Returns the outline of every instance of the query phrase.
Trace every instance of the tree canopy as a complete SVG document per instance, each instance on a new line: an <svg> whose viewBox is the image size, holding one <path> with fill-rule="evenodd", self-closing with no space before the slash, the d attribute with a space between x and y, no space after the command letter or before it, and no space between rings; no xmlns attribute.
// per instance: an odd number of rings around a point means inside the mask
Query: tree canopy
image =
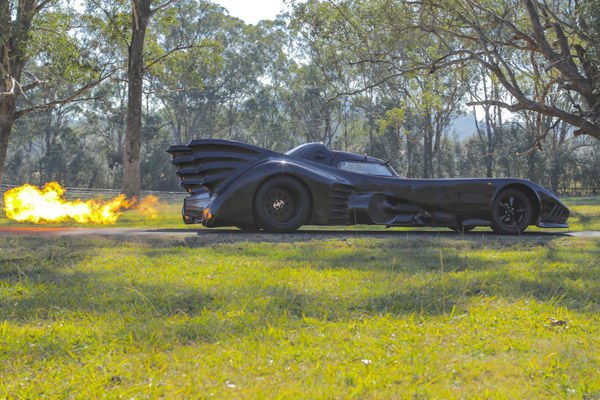
<svg viewBox="0 0 600 400"><path fill-rule="evenodd" d="M560 119L577 128L575 134L584 134L600 139L600 60L598 34L599 7L597 1L558 0L550 1L518 0L493 0L407 1L373 0L369 1L329 0L323 2L313 0L297 5L297 15L312 40L324 42L331 47L348 49L341 56L350 68L361 71L366 63L377 67L379 71L377 78L364 85L359 82L346 82L353 93L403 76L432 75L441 70L469 69L476 65L483 67L491 79L497 80L507 93L504 97L471 102L471 104L500 106L513 112L530 111ZM558 91L568 100L559 106L550 100Z"/></svg>
<svg viewBox="0 0 600 400"><path fill-rule="evenodd" d="M600 76L600 0L450 0L446 2L397 0L312 0L294 3L291 13L252 26L228 14L224 8L204 0L161 1L87 0L76 7L64 0L2 1L0 17L1 74L0 89L0 165L5 166L4 180L9 183L60 181L66 185L120 187L134 195L142 188L177 190L177 181L164 150L172 143L184 143L195 137L233 138L283 152L306 141L321 141L333 147L387 158L400 173L409 177L499 176L525 176L562 191L600 191ZM140 13L142 5L149 5L146 21ZM146 32L133 42L144 21Z"/></svg>

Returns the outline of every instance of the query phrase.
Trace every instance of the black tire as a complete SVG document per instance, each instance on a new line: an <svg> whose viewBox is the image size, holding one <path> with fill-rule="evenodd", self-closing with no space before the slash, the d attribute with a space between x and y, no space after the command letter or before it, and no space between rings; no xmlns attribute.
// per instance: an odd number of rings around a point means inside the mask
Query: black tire
<svg viewBox="0 0 600 400"><path fill-rule="evenodd" d="M533 218L533 209L532 202L528 196L520 190L514 189L507 189L500 192L493 201L492 210L492 228L495 233L517 235L523 232L531 222Z"/></svg>
<svg viewBox="0 0 600 400"><path fill-rule="evenodd" d="M257 224L264 230L268 232L291 232L296 230L308 220L310 211L310 199L307 191L301 183L295 179L287 176L280 176L268 180L260 186L256 194L254 201L254 211Z"/></svg>

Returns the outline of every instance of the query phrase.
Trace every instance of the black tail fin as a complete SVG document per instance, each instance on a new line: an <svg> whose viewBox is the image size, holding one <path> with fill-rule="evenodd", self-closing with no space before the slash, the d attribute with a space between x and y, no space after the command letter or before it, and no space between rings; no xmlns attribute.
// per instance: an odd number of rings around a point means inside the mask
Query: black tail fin
<svg viewBox="0 0 600 400"><path fill-rule="evenodd" d="M177 174L181 180L181 184L190 194L207 189L213 194L218 188L234 179L244 171L260 161L279 154L262 148L234 141L215 139L196 139L185 145L173 145L166 151L172 155L172 162L177 168Z"/></svg>

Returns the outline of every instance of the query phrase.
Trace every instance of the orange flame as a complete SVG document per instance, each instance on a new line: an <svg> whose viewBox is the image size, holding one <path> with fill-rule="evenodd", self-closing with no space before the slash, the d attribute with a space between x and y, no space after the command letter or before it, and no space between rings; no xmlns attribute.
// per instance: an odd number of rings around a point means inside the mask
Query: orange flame
<svg viewBox="0 0 600 400"><path fill-rule="evenodd" d="M21 222L29 221L38 224L54 222L65 222L69 220L74 220L80 223L112 224L116 222L124 210L137 206L143 205L144 209L143 214L147 216L158 202L158 198L151 196L150 200L144 199L138 204L135 200L129 200L122 194L110 200L98 200L94 199L85 201L79 200L69 201L64 199L65 189L56 182L49 182L41 190L35 186L27 184L7 191L4 195L4 210L8 218Z"/></svg>
<svg viewBox="0 0 600 400"><path fill-rule="evenodd" d="M143 216L152 219L156 219L158 212L158 208L160 204L160 200L158 196L149 195L144 197L141 201L135 204L135 206Z"/></svg>

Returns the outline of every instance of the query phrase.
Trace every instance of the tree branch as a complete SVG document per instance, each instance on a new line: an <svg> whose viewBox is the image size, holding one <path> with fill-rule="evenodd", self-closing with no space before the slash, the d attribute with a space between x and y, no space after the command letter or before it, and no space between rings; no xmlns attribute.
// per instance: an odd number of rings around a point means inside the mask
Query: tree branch
<svg viewBox="0 0 600 400"><path fill-rule="evenodd" d="M162 61L167 58L175 52L196 47L194 46L196 45L192 44L191 45L179 46L169 50L169 51L157 58L151 61L145 65L144 69L145 71L152 67L154 65Z"/></svg>
<svg viewBox="0 0 600 400"><path fill-rule="evenodd" d="M134 0L132 0L132 12L134 21L135 29L136 31L140 29L139 19L138 14L136 1Z"/></svg>
<svg viewBox="0 0 600 400"><path fill-rule="evenodd" d="M151 15L152 15L164 8L165 8L175 1L173 0L168 0L151 10Z"/></svg>
<svg viewBox="0 0 600 400"><path fill-rule="evenodd" d="M82 101L97 100L99 97L79 98L81 95L110 77L118 70L114 69L107 74L102 76L98 79L85 85L67 97L62 99L56 100L51 101L44 104L37 105L24 109L20 110L15 113L15 120L23 116L32 112L47 109L52 108L56 106L74 102L80 102Z"/></svg>
<svg viewBox="0 0 600 400"><path fill-rule="evenodd" d="M43 0L45 1L41 1L35 8L35 11L36 13L43 9L44 7L53 1L56 1L54 0Z"/></svg>
<svg viewBox="0 0 600 400"><path fill-rule="evenodd" d="M118 36L120 36L122 41L128 46L129 46L129 41L124 33L117 24L110 13L96 1L92 0L92 3L103 12L106 17L108 18L109 22L118 33Z"/></svg>

